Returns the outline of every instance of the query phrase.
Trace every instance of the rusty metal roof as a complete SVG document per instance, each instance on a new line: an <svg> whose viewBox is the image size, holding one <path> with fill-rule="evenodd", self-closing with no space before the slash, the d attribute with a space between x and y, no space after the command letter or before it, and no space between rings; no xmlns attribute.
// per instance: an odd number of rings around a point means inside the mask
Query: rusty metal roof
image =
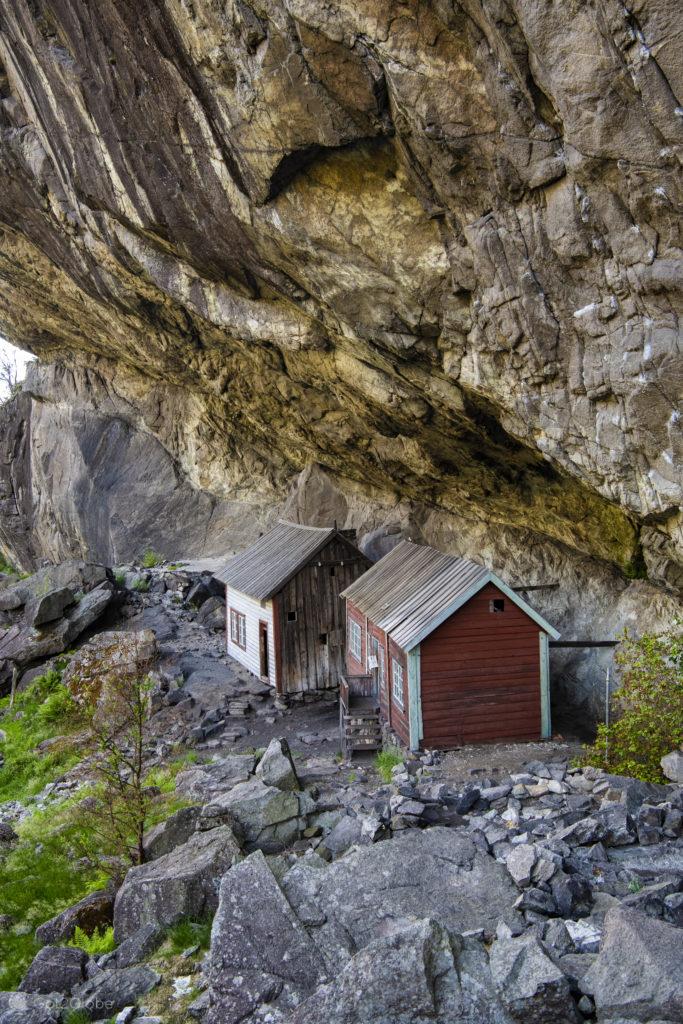
<svg viewBox="0 0 683 1024"><path fill-rule="evenodd" d="M405 650L411 650L443 621L472 597L488 582L492 582L554 638L560 635L542 617L488 569L471 561L442 553L432 548L403 541L344 591L341 596L351 600L357 608Z"/></svg>
<svg viewBox="0 0 683 1024"><path fill-rule="evenodd" d="M226 566L215 575L228 586L258 600L264 600L272 597L302 568L314 557L337 532L334 528L318 528L280 521L274 528L228 562Z"/></svg>

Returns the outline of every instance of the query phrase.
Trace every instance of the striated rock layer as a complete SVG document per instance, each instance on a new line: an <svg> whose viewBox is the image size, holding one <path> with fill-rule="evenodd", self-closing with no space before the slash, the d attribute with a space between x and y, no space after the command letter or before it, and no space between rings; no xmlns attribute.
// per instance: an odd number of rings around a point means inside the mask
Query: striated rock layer
<svg viewBox="0 0 683 1024"><path fill-rule="evenodd" d="M0 537L23 566L75 554L122 560L151 542L170 555L215 553L248 541L278 508L311 521L331 514L368 534L392 528L486 560L517 583L562 579L564 608L565 628L668 617L683 582L680 312L683 288L680 227L683 73L675 0L601 0L600 4L538 0L358 0L327 4L306 0L167 0L87 5L70 0L0 0L0 331L41 357L24 395L2 413L3 496Z"/></svg>

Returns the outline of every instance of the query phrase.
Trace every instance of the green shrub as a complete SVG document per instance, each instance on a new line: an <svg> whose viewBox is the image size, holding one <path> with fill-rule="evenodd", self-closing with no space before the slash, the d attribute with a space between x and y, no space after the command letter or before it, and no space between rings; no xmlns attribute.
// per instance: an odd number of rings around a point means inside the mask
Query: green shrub
<svg viewBox="0 0 683 1024"><path fill-rule="evenodd" d="M85 1010L72 1008L67 1010L62 1019L64 1024L90 1024L91 1020L90 1014Z"/></svg>
<svg viewBox="0 0 683 1024"><path fill-rule="evenodd" d="M67 946L76 947L82 949L91 956L103 955L112 951L115 947L113 925L107 928L97 929L90 935L86 934L80 927L76 927L73 938L67 942Z"/></svg>
<svg viewBox="0 0 683 1024"><path fill-rule="evenodd" d="M212 921L211 917L199 920L184 919L168 929L168 938L170 942L172 953L178 954L198 944L201 949L208 949L210 944Z"/></svg>
<svg viewBox="0 0 683 1024"><path fill-rule="evenodd" d="M665 782L659 761L663 755L678 748L683 740L683 631L679 622L672 628L662 634L647 634L637 639L625 632L615 653L615 661L620 670L621 685L610 701L610 725L599 725L595 743L585 748L578 762L602 767L613 773L630 776L651 782Z"/></svg>
<svg viewBox="0 0 683 1024"><path fill-rule="evenodd" d="M151 569L156 567L163 563L164 560L162 556L151 549L148 549L144 554L142 558L141 563L144 568Z"/></svg>
<svg viewBox="0 0 683 1024"><path fill-rule="evenodd" d="M124 570L119 570L114 573L114 580L118 586L122 586L125 584L126 574Z"/></svg>
<svg viewBox="0 0 683 1024"><path fill-rule="evenodd" d="M375 767L382 780L387 783L391 781L392 777L392 769L403 762L403 755L399 747L394 746L390 746L378 753L375 758Z"/></svg>
<svg viewBox="0 0 683 1024"><path fill-rule="evenodd" d="M136 591L145 593L149 591L150 587L149 581L142 577L137 577L134 581L132 585L132 589Z"/></svg>

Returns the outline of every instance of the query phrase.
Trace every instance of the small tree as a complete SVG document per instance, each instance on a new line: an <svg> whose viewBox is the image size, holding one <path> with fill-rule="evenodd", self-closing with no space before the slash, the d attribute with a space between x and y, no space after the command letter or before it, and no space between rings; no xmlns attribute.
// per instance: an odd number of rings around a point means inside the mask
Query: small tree
<svg viewBox="0 0 683 1024"><path fill-rule="evenodd" d="M144 781L146 772L145 749L148 733L152 684L149 677L151 662L146 655L136 650L131 660L110 666L98 683L97 692L82 685L79 691L79 703L88 705L92 714L91 727L96 749L93 766L97 783L95 795L85 802L84 818L104 849L117 856L124 856L132 865L144 862L143 839L152 797Z"/></svg>
<svg viewBox="0 0 683 1024"><path fill-rule="evenodd" d="M597 764L612 772L655 782L665 781L659 761L665 754L678 748L683 741L683 631L679 622L662 634L645 634L639 638L632 637L625 631L615 654L615 661L620 670L621 686L610 702L611 724L598 726L596 743L585 748L581 759L584 764Z"/></svg>

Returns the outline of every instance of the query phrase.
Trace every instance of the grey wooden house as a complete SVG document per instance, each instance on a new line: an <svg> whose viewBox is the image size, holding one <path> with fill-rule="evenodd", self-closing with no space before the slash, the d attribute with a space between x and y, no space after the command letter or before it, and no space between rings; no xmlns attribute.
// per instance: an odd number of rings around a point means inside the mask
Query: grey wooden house
<svg viewBox="0 0 683 1024"><path fill-rule="evenodd" d="M341 593L369 568L371 563L357 548L349 537L335 528L318 528L280 521L272 530L231 560L218 576L226 585L226 621L227 653L283 695L337 689L344 669L346 622Z"/></svg>

